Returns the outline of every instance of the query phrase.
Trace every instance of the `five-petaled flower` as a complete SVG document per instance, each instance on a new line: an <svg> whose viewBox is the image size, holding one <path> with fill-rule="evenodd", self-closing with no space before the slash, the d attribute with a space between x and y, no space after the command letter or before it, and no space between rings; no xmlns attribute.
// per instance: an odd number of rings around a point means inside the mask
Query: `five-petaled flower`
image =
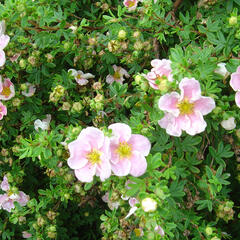
<svg viewBox="0 0 240 240"><path fill-rule="evenodd" d="M160 97L158 104L159 108L165 112L164 117L158 122L161 127L166 129L168 134L174 136L179 136L182 134L182 130L186 131L188 134L193 135L200 133L204 131L207 125L202 116L211 112L215 107L215 101L210 97L205 97L201 96L201 91L199 82L193 78L183 78L180 83L179 87L182 93L172 92L170 94L166 94Z"/></svg>
<svg viewBox="0 0 240 240"><path fill-rule="evenodd" d="M111 166L109 160L110 156L109 147L109 138L105 137L102 131L94 127L88 127L85 129L83 129L77 139L69 144L68 147L70 152L70 156L68 159L68 164L70 168L74 169L75 174L78 179L83 182L91 182L94 175L100 176L101 182L110 177L111 173Z"/></svg>
<svg viewBox="0 0 240 240"><path fill-rule="evenodd" d="M113 130L112 131L112 136L110 139L111 162L111 166L115 175L120 176L125 176L130 174L136 177L143 175L145 173L147 166L146 158L144 157L149 154L151 146L149 140L145 137L141 135L137 134L132 134L131 129L127 124L121 123L110 124L109 129Z"/></svg>
<svg viewBox="0 0 240 240"><path fill-rule="evenodd" d="M160 59L155 59L151 61L152 68L153 67L149 73L145 75L145 77L148 81L150 86L155 89L166 90L168 82L172 82L173 80L171 65L171 61L166 59L158 60Z"/></svg>
<svg viewBox="0 0 240 240"><path fill-rule="evenodd" d="M235 101L238 107L240 107L240 65L237 69L237 71L231 74L230 85L234 90L234 91L238 91L237 92L235 95Z"/></svg>
<svg viewBox="0 0 240 240"><path fill-rule="evenodd" d="M121 67L114 65L113 64L114 74L112 75L107 75L106 80L107 83L111 84L115 81L120 83L122 84L125 79L124 80L124 76L128 78L130 77L127 71Z"/></svg>
<svg viewBox="0 0 240 240"><path fill-rule="evenodd" d="M70 69L67 71L71 73L71 74L75 79L77 83L81 86L86 85L88 83L88 79L96 77L94 75L90 73L86 73L86 74L79 70L80 71L78 71L74 69Z"/></svg>
<svg viewBox="0 0 240 240"><path fill-rule="evenodd" d="M0 100L8 100L15 96L15 91L14 86L13 84L9 78L5 78L3 83L0 75Z"/></svg>
<svg viewBox="0 0 240 240"><path fill-rule="evenodd" d="M1 208L8 211L9 213L15 207L14 204L14 202L18 202L21 206L25 206L29 200L29 196L24 193L25 192L20 191L15 193L11 191L10 186L8 182L7 176L4 176L3 180L1 184L1 189L7 193L1 194L0 195L0 210Z"/></svg>

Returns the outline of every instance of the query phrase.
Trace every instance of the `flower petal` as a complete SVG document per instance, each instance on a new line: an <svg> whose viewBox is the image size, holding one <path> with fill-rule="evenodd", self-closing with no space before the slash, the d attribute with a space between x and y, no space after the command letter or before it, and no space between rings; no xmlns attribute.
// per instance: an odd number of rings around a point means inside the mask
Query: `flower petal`
<svg viewBox="0 0 240 240"><path fill-rule="evenodd" d="M237 91L236 95L235 93L235 101L238 107L240 108L240 91Z"/></svg>
<svg viewBox="0 0 240 240"><path fill-rule="evenodd" d="M117 176L125 176L129 174L131 167L131 161L130 163L129 159L121 159L117 164L113 164L112 162L111 166L113 173Z"/></svg>
<svg viewBox="0 0 240 240"><path fill-rule="evenodd" d="M100 164L97 164L96 173L96 175L100 177L101 181L104 181L111 176L111 166L108 159L107 160L105 159L103 160L102 160ZM103 156L104 158L106 157L104 156Z"/></svg>
<svg viewBox="0 0 240 240"><path fill-rule="evenodd" d="M192 114L187 116L189 117L191 122L191 126L187 129L186 128L186 132L190 135L195 135L204 131L207 125L204 119L203 118L202 114L199 112L197 111Z"/></svg>
<svg viewBox="0 0 240 240"><path fill-rule="evenodd" d="M90 73L85 73L87 74L83 74L82 77L83 78L89 79L90 78L94 78L95 76L94 75Z"/></svg>
<svg viewBox="0 0 240 240"><path fill-rule="evenodd" d="M235 72L235 74L234 72L231 76L230 85L234 90L235 91L239 91L240 89L240 73Z"/></svg>
<svg viewBox="0 0 240 240"><path fill-rule="evenodd" d="M89 143L87 142L81 141L78 139L69 144L68 146L70 153L70 158L68 158L68 164L71 169L78 169L84 167L88 162L88 160L86 158L86 153L91 151L91 147Z"/></svg>
<svg viewBox="0 0 240 240"><path fill-rule="evenodd" d="M87 127L87 128L82 130L78 138L79 139L81 139L81 141L85 141L89 143L90 144L92 148L96 149L100 149L103 145L105 140L104 135L102 131L94 127Z"/></svg>
<svg viewBox="0 0 240 240"><path fill-rule="evenodd" d="M210 97L205 97L201 96L198 100L194 102L194 111L198 111L202 113L202 115L205 115L211 112L215 107L215 103L214 99L213 99Z"/></svg>
<svg viewBox="0 0 240 240"><path fill-rule="evenodd" d="M112 133L113 137L111 138L111 142L112 141L116 144L123 141L128 142L131 136L131 129L127 124L121 123L113 123L115 124L111 124L108 128L112 130Z"/></svg>
<svg viewBox="0 0 240 240"><path fill-rule="evenodd" d="M3 50L8 44L10 40L10 37L7 35L0 35L0 50Z"/></svg>
<svg viewBox="0 0 240 240"><path fill-rule="evenodd" d="M70 72L73 77L76 77L78 75L78 71L74 69L69 69L68 72Z"/></svg>
<svg viewBox="0 0 240 240"><path fill-rule="evenodd" d="M130 140L128 142L131 146L134 151L138 151L140 153L144 156L147 156L149 153L151 148L151 144L149 140L145 136L138 134L132 134Z"/></svg>
<svg viewBox="0 0 240 240"><path fill-rule="evenodd" d="M146 172L147 166L147 162L144 156L140 153L136 151L133 151L130 159L131 163L131 165L130 174L135 177L138 177L142 175Z"/></svg>
<svg viewBox="0 0 240 240"><path fill-rule="evenodd" d="M179 84L179 87L181 91L181 100L185 98L186 98L192 102L199 99L201 95L201 90L199 82L194 78L183 78Z"/></svg>
<svg viewBox="0 0 240 240"><path fill-rule="evenodd" d="M162 128L166 129L166 131L169 135L173 136L177 136L177 137L181 136L182 132L181 128L178 123L177 125L175 118L177 118L170 113L167 113L163 118L158 121L158 123Z"/></svg>
<svg viewBox="0 0 240 240"><path fill-rule="evenodd" d="M180 95L176 92L172 92L172 93L161 96L158 103L158 108L159 106L160 110L168 112L173 114L174 116L178 116L180 112L178 108L177 109L177 104L180 97Z"/></svg>
<svg viewBox="0 0 240 240"><path fill-rule="evenodd" d="M3 178L3 180L1 184L1 189L4 191L8 191L10 188L10 186L8 182L8 181L6 174Z"/></svg>
<svg viewBox="0 0 240 240"><path fill-rule="evenodd" d="M93 176L95 175L96 171L96 164L92 165L93 164L89 163L87 165L82 168L74 170L75 174L75 175L78 179L79 180L83 182L92 182L93 180Z"/></svg>
<svg viewBox="0 0 240 240"><path fill-rule="evenodd" d="M2 67L5 63L6 62L5 53L3 50L0 50L0 67Z"/></svg>

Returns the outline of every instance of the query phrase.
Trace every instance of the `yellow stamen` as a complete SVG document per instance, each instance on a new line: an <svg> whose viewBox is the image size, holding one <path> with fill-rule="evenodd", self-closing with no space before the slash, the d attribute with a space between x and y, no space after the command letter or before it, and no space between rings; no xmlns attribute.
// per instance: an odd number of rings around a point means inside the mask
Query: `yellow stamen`
<svg viewBox="0 0 240 240"><path fill-rule="evenodd" d="M135 5L135 1L133 0L134 1L129 1L128 3L128 7L133 7Z"/></svg>
<svg viewBox="0 0 240 240"><path fill-rule="evenodd" d="M81 74L77 74L79 75L75 76L79 79L81 79Z"/></svg>
<svg viewBox="0 0 240 240"><path fill-rule="evenodd" d="M11 93L10 87L4 87L1 93L1 95L4 95L5 97L9 97L9 96Z"/></svg>
<svg viewBox="0 0 240 240"><path fill-rule="evenodd" d="M121 142L116 150L116 151L119 155L121 159L126 158L127 158L131 157L132 149L131 145L130 145L126 142Z"/></svg>
<svg viewBox="0 0 240 240"><path fill-rule="evenodd" d="M87 158L90 162L92 165L100 163L101 161L100 156L101 158L101 154L98 150L94 149L89 153L87 154Z"/></svg>
<svg viewBox="0 0 240 240"><path fill-rule="evenodd" d="M180 115L191 114L193 113L194 105L194 104L189 102L188 99L184 99L184 100L177 104L177 106L180 111Z"/></svg>
<svg viewBox="0 0 240 240"><path fill-rule="evenodd" d="M121 74L117 71L116 71L113 76L115 80L116 79L120 79L121 78Z"/></svg>

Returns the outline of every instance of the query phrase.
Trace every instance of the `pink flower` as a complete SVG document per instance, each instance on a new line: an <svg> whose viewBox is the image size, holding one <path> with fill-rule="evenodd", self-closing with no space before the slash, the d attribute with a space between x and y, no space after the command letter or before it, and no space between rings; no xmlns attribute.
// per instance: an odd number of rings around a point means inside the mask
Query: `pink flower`
<svg viewBox="0 0 240 240"><path fill-rule="evenodd" d="M8 211L9 213L15 207L14 204L15 201L19 203L21 206L25 206L29 200L29 196L27 196L24 192L20 191L19 192L18 194L16 193L11 192L7 177L5 175L1 184L1 189L7 193L1 194L0 195L0 210L1 208Z"/></svg>
<svg viewBox="0 0 240 240"><path fill-rule="evenodd" d="M135 213L135 211L139 208L135 206L137 205L136 204L140 202L135 198L130 198L128 202L129 202L129 204L131 207L128 213L125 218L125 219L129 217Z"/></svg>
<svg viewBox="0 0 240 240"><path fill-rule="evenodd" d="M230 85L234 90L234 91L238 91L237 92L235 96L235 101L238 107L240 107L240 65L237 69L237 71L235 73L231 74Z"/></svg>
<svg viewBox="0 0 240 240"><path fill-rule="evenodd" d="M165 116L158 122L161 127L166 129L168 134L174 136L179 136L182 134L182 130L186 131L188 134L193 135L200 133L204 131L207 125L202 116L211 112L215 108L215 104L214 100L210 97L205 97L201 96L201 91L199 82L193 78L183 78L180 83L179 87L181 91L181 96L179 93L175 92L168 94L163 95L159 100L158 107L165 112Z"/></svg>
<svg viewBox="0 0 240 240"><path fill-rule="evenodd" d="M112 136L110 139L111 163L112 169L115 175L120 176L125 176L130 174L136 177L140 176L144 174L147 168L147 163L145 157L149 154L151 146L149 140L145 137L141 135L137 134L132 134L131 129L127 124L121 123L110 124L109 129L113 130L112 131Z"/></svg>
<svg viewBox="0 0 240 240"><path fill-rule="evenodd" d="M134 11L136 9L138 2L138 0L124 0L124 2L123 3L126 8L130 11Z"/></svg>
<svg viewBox="0 0 240 240"><path fill-rule="evenodd" d="M90 73L87 73L85 74L81 71L80 70L78 71L74 69L70 69L67 71L71 73L71 74L75 79L77 83L81 86L86 85L88 82L87 78L88 79L96 77Z"/></svg>
<svg viewBox="0 0 240 240"><path fill-rule="evenodd" d="M14 86L10 79L9 78L5 78L3 83L0 75L0 90L1 88L0 95L0 100L8 100L15 96L15 91Z"/></svg>
<svg viewBox="0 0 240 240"><path fill-rule="evenodd" d="M102 131L94 127L88 127L85 129L83 129L77 139L69 144L68 147L70 152L70 156L68 160L68 164L70 168L74 169L75 174L78 179L83 182L89 182L93 181L93 175L100 176L101 182L110 177L111 173L111 166L109 162L110 155L109 148L109 138L105 137Z"/></svg>
<svg viewBox="0 0 240 240"><path fill-rule="evenodd" d="M128 78L130 77L127 71L121 67L114 65L113 64L114 73L115 71L114 75L110 75L110 73L106 78L106 82L110 84L111 84L115 81L120 83L122 84L125 79L124 80L124 76Z"/></svg>
<svg viewBox="0 0 240 240"><path fill-rule="evenodd" d="M23 238L28 238L32 237L32 234L27 232L28 231L23 231L22 234Z"/></svg>
<svg viewBox="0 0 240 240"><path fill-rule="evenodd" d="M32 84L28 82L25 83L25 84L27 88L25 88L27 89L21 92L22 94L23 95L27 97L29 97L33 96L36 90L36 87Z"/></svg>
<svg viewBox="0 0 240 240"><path fill-rule="evenodd" d="M149 82L149 84L152 88L157 89L164 90L163 88L165 87L167 82L172 82L173 80L171 65L171 61L166 59L158 60L160 59L155 59L151 61L152 68L153 67L149 73L145 76L146 78Z"/></svg>
<svg viewBox="0 0 240 240"><path fill-rule="evenodd" d="M3 116L7 115L7 110L6 106L3 105L1 101L0 102L0 120L2 120Z"/></svg>
<svg viewBox="0 0 240 240"><path fill-rule="evenodd" d="M6 60L4 51L3 50L8 44L8 43L10 39L11 38L7 35L5 35L5 23L6 22L2 21L0 23L0 67L2 67L4 65Z"/></svg>

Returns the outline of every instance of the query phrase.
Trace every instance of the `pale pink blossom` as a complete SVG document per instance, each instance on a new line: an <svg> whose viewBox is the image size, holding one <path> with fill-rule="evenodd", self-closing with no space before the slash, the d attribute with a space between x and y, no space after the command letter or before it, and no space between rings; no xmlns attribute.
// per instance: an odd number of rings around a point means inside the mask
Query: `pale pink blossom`
<svg viewBox="0 0 240 240"><path fill-rule="evenodd" d="M122 84L125 79L124 80L124 76L128 78L130 77L130 76L126 70L121 67L114 65L113 64L114 74L112 75L107 75L106 80L107 83L111 84L115 81L120 83Z"/></svg>
<svg viewBox="0 0 240 240"><path fill-rule="evenodd" d="M113 130L112 131L112 136L110 139L111 162L111 166L115 175L120 176L125 176L130 174L136 177L140 176L144 174L147 168L147 162L145 157L149 154L151 146L149 140L145 137L141 135L137 134L132 134L131 129L127 124L121 123L110 124L109 129Z"/></svg>
<svg viewBox="0 0 240 240"><path fill-rule="evenodd" d="M240 107L240 66L238 67L236 72L231 74L230 85L234 90L234 91L238 91L237 92L235 95L235 101L238 107Z"/></svg>
<svg viewBox="0 0 240 240"><path fill-rule="evenodd" d="M29 196L24 193L25 192L20 191L17 193L15 193L11 192L7 177L5 175L1 184L1 189L7 193L1 194L0 195L0 210L1 208L8 211L9 213L15 207L13 202L17 202L21 205L19 206L25 206L29 200Z"/></svg>
<svg viewBox="0 0 240 240"><path fill-rule="evenodd" d="M6 22L2 21L0 23L0 67L2 67L5 63L6 59L5 54L6 53L2 50L8 45L10 38L8 35L5 35L5 27L6 29L5 23Z"/></svg>
<svg viewBox="0 0 240 240"><path fill-rule="evenodd" d="M0 100L8 100L14 97L15 95L15 89L13 84L9 78L5 78L3 83L0 75Z"/></svg>
<svg viewBox="0 0 240 240"><path fill-rule="evenodd" d="M27 232L28 231L23 231L22 233L22 237L27 239L28 238L32 237L32 234Z"/></svg>
<svg viewBox="0 0 240 240"><path fill-rule="evenodd" d="M88 79L96 77L94 75L90 73L86 73L86 74L79 70L80 71L78 71L74 69L70 69L67 71L71 73L71 74L75 79L77 83L81 86L86 85L88 83Z"/></svg>
<svg viewBox="0 0 240 240"><path fill-rule="evenodd" d="M101 182L110 177L111 173L111 166L109 160L110 158L109 143L110 145L109 138L105 137L102 131L94 127L88 127L85 129L83 129L77 139L69 144L68 147L70 152L70 156L68 159L68 164L70 168L74 169L75 174L78 179L83 182L89 182L93 181L93 175L100 176Z"/></svg>
<svg viewBox="0 0 240 240"><path fill-rule="evenodd" d="M27 97L29 97L33 96L36 90L36 89L35 85L32 84L28 82L25 83L25 84L27 88L25 88L27 89L21 92L22 94L23 95Z"/></svg>
<svg viewBox="0 0 240 240"><path fill-rule="evenodd" d="M164 117L158 122L161 127L166 129L166 131L169 135L176 136L181 136L183 130L187 132L188 134L193 135L200 133L204 131L207 125L202 116L211 112L215 107L215 101L211 97L207 97L201 96L201 91L199 82L193 78L183 78L180 83L179 86L181 93L173 92L163 95L159 100L158 105L161 110L165 112Z"/></svg>
<svg viewBox="0 0 240 240"><path fill-rule="evenodd" d="M153 68L151 70L145 77L148 81L150 86L155 89L156 89L165 90L163 89L168 81L170 82L174 81L173 80L171 65L171 61L166 59L158 60L160 59L155 59L151 61L151 64Z"/></svg>
<svg viewBox="0 0 240 240"><path fill-rule="evenodd" d="M136 9L138 2L138 0L124 0L124 2L123 3L126 8L130 11L134 11Z"/></svg>
<svg viewBox="0 0 240 240"><path fill-rule="evenodd" d="M3 116L7 115L7 107L5 105L4 106L0 100L0 120L4 119L3 118Z"/></svg>

